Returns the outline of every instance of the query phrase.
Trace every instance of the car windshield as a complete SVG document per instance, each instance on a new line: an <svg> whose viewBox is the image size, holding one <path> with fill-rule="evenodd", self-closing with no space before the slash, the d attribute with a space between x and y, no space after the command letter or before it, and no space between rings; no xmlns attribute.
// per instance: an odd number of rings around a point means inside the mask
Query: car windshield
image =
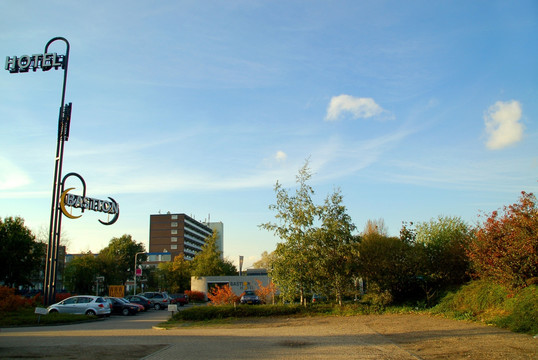
<svg viewBox="0 0 538 360"><path fill-rule="evenodd" d="M251 296L255 295L254 291L245 291L245 295L250 296Z"/></svg>

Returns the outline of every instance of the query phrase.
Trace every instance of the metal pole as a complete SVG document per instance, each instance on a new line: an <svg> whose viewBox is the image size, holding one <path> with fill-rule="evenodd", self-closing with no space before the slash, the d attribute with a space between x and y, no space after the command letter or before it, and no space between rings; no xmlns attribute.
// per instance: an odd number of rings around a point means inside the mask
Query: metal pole
<svg viewBox="0 0 538 360"><path fill-rule="evenodd" d="M135 254L134 274L134 288L133 295L136 295L136 281L137 277L136 273L137 267L137 256L140 254L145 254L145 252L139 252Z"/></svg>
<svg viewBox="0 0 538 360"><path fill-rule="evenodd" d="M60 241L61 225L61 214L59 206L59 202L64 149L64 143L67 139L68 125L64 116L65 94L68 69L68 62L70 47L69 42L64 37L56 37L48 41L45 47L45 53L47 53L49 45L58 40L64 41L66 45L66 53L63 58L62 65L64 72L60 111L58 123L57 146L56 151L51 208L50 228L45 271L44 288L44 302L45 306L53 304L55 300L58 260L58 250Z"/></svg>

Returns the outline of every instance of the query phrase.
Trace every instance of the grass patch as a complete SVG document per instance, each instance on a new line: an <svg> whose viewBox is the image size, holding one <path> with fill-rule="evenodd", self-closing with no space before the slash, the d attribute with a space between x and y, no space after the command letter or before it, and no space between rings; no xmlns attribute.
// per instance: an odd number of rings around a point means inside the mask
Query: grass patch
<svg viewBox="0 0 538 360"><path fill-rule="evenodd" d="M375 301L368 301L349 303L342 306L327 303L321 304L311 304L306 307L297 304L279 305L259 305L251 306L247 305L197 306L178 312L168 321L159 325L165 328L172 328L180 326L209 326L235 323L233 319L293 316L350 316L374 314L418 314L425 313L444 316L455 319L478 321L519 332L533 335L538 334L538 285L532 285L516 293L512 293L499 285L485 281L475 281L461 287L458 291L448 293L442 298L439 304L432 308L427 308L421 305L412 305L386 306Z"/></svg>
<svg viewBox="0 0 538 360"><path fill-rule="evenodd" d="M496 284L481 280L472 282L462 287L456 292L447 294L438 305L431 309L431 313L438 314L452 318L465 320L478 321L519 332L533 335L538 334L538 287L534 284L515 293L510 292L501 286Z"/></svg>
<svg viewBox="0 0 538 360"><path fill-rule="evenodd" d="M32 326L52 325L76 323L91 321L98 319L97 317L93 316L66 314L59 314L59 313L44 315L40 316L34 313L34 308L24 308L11 312L0 312L0 326L3 327Z"/></svg>

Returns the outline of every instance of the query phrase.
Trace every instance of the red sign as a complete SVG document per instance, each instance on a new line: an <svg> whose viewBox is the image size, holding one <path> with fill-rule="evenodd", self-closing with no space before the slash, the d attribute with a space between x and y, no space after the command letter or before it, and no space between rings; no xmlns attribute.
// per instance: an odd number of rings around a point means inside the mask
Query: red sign
<svg viewBox="0 0 538 360"><path fill-rule="evenodd" d="M136 276L140 277L141 275L142 277L142 269L138 268L136 270Z"/></svg>

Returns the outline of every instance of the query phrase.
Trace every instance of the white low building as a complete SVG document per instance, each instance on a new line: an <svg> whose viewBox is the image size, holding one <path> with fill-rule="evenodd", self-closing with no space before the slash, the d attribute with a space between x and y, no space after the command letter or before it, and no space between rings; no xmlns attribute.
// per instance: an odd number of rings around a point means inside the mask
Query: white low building
<svg viewBox="0 0 538 360"><path fill-rule="evenodd" d="M207 294L214 286L220 286L229 285L234 293L239 297L245 290L252 290L256 291L260 284L263 288L269 286L270 280L267 274L260 274L258 275L234 276L219 276L197 277L191 277L191 290L203 292L207 301Z"/></svg>

